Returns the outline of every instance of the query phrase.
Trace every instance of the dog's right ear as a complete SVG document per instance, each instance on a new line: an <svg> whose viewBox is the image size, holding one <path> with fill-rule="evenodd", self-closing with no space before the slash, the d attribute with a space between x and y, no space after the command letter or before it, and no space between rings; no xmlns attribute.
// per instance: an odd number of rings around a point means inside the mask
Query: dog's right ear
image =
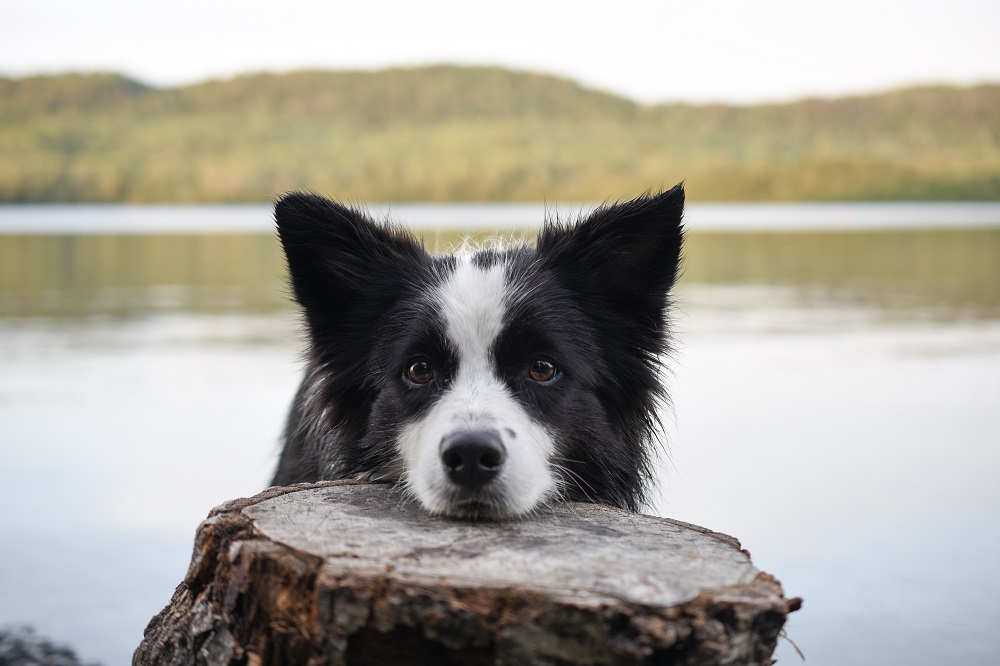
<svg viewBox="0 0 1000 666"><path fill-rule="evenodd" d="M317 195L302 193L289 193L280 198L275 204L275 218L280 239L285 252L291 283L296 299L303 308L314 343L346 339L368 339L377 321L399 298L410 274L430 262L430 256L406 230L375 222L363 212Z"/></svg>

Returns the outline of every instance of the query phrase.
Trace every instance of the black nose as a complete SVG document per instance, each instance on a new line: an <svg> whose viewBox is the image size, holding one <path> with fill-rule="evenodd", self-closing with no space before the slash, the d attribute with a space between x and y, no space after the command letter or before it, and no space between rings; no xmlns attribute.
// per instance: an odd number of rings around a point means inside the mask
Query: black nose
<svg viewBox="0 0 1000 666"><path fill-rule="evenodd" d="M465 487L478 488L488 483L497 476L502 466L504 458L504 448L498 433L491 431L458 432L443 439L441 453L442 459L449 478L455 483Z"/></svg>

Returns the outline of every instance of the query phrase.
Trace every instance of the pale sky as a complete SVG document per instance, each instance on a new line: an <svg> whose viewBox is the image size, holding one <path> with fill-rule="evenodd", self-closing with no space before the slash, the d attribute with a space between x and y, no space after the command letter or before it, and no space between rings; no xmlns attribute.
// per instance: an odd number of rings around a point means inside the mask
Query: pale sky
<svg viewBox="0 0 1000 666"><path fill-rule="evenodd" d="M12 76L57 71L118 71L155 85L167 86L255 71L285 71L302 68L364 69L432 63L495 64L568 76L586 85L646 101L723 101L748 102L871 91L911 84L1000 82L1000 0L835 0L682 1L606 0L600 2L424 0L373 2L309 2L305 0L171 0L157 3L141 0L0 0L0 75Z"/></svg>

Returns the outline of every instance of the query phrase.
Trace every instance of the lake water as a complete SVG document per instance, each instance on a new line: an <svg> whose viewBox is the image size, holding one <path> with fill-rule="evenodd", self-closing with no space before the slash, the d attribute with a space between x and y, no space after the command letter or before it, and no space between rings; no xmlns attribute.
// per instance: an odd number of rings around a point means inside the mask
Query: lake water
<svg viewBox="0 0 1000 666"><path fill-rule="evenodd" d="M993 664L1000 648L1000 355L1000 205L692 206L688 251L676 318L681 348L672 364L669 458L663 465L657 513L736 535L752 553L756 564L781 579L787 595L806 599L786 629L811 664ZM128 663L145 624L167 601L186 570L195 528L214 505L262 490L271 474L285 411L299 379L298 326L283 285L283 266L265 207L31 207L0 207L0 595L0 624L25 624L107 666ZM475 234L530 228L544 212L543 206L396 206L394 214L419 223L429 244L457 243L461 227ZM783 665L800 661L788 641L780 641L777 656Z"/></svg>

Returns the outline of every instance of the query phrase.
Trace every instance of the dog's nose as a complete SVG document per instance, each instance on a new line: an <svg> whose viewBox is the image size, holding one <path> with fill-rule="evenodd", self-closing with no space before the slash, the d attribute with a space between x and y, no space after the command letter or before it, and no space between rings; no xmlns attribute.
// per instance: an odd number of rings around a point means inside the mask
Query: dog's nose
<svg viewBox="0 0 1000 666"><path fill-rule="evenodd" d="M484 486L497 476L502 466L505 452L499 434L493 431L473 431L456 433L445 438L442 442L441 454L445 468L450 479L458 485L473 488Z"/></svg>

